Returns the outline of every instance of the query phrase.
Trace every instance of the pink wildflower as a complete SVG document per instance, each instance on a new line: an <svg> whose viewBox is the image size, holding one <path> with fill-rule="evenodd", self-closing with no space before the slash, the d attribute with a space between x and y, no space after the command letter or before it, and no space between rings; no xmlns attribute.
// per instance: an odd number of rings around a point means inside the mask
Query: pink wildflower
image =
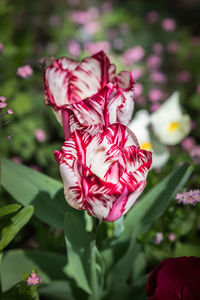
<svg viewBox="0 0 200 300"><path fill-rule="evenodd" d="M164 237L162 232L157 232L155 237L153 241L154 243L154 244L158 245L162 242Z"/></svg>
<svg viewBox="0 0 200 300"><path fill-rule="evenodd" d="M178 193L175 198L179 204L180 203L187 205L189 204L190 205L194 205L198 202L200 202L200 190L191 190L188 192Z"/></svg>
<svg viewBox="0 0 200 300"><path fill-rule="evenodd" d="M181 143L182 148L186 151L190 151L194 148L195 144L195 139L192 137L186 137Z"/></svg>
<svg viewBox="0 0 200 300"><path fill-rule="evenodd" d="M73 56L75 57L79 56L81 52L81 48L79 42L75 40L71 40L70 42L69 40L68 47L67 45L69 53Z"/></svg>
<svg viewBox="0 0 200 300"><path fill-rule="evenodd" d="M7 114L12 115L10 114L14 114L13 113L12 109L8 109Z"/></svg>
<svg viewBox="0 0 200 300"><path fill-rule="evenodd" d="M122 56L123 61L125 65L131 65L129 64L137 62L141 60L142 60L145 54L144 50L141 46L137 46L132 48L131 48L125 51L123 55Z"/></svg>
<svg viewBox="0 0 200 300"><path fill-rule="evenodd" d="M0 97L0 109L2 109L6 107L7 106L6 99L5 97L1 96Z"/></svg>
<svg viewBox="0 0 200 300"><path fill-rule="evenodd" d="M158 83L165 83L167 80L167 78L165 74L161 72L157 71L156 71L152 73L151 72L150 78L153 82Z"/></svg>
<svg viewBox="0 0 200 300"><path fill-rule="evenodd" d="M101 6L101 8L104 13L108 13L112 12L113 8L112 9L112 4L111 3L107 1L108 2L103 2Z"/></svg>
<svg viewBox="0 0 200 300"><path fill-rule="evenodd" d="M200 84L198 84L196 90L199 95L200 93Z"/></svg>
<svg viewBox="0 0 200 300"><path fill-rule="evenodd" d="M40 283L41 282L41 278L35 273L33 273L27 278L26 283L29 285L36 285Z"/></svg>
<svg viewBox="0 0 200 300"><path fill-rule="evenodd" d="M137 98L140 96L141 96L141 95L143 91L143 86L139 83L136 82L134 88L134 97Z"/></svg>
<svg viewBox="0 0 200 300"><path fill-rule="evenodd" d="M150 23L154 23L158 21L159 17L159 13L157 11L153 10L148 12L146 17L148 22Z"/></svg>
<svg viewBox="0 0 200 300"><path fill-rule="evenodd" d="M150 70L154 70L157 69L161 66L162 60L160 56L153 54L149 56L147 60L147 65Z"/></svg>
<svg viewBox="0 0 200 300"><path fill-rule="evenodd" d="M168 236L168 238L170 242L174 242L176 239L176 235L174 233L170 233Z"/></svg>
<svg viewBox="0 0 200 300"><path fill-rule="evenodd" d="M152 113L156 111L157 111L160 106L161 105L157 103L153 103L155 104L152 104L150 108L150 112Z"/></svg>
<svg viewBox="0 0 200 300"><path fill-rule="evenodd" d="M46 134L44 130L39 128L37 129L36 129L34 133L36 138L38 142L44 142L46 139Z"/></svg>
<svg viewBox="0 0 200 300"><path fill-rule="evenodd" d="M169 42L167 46L167 49L170 54L174 54L178 51L179 47L179 45L177 41L173 40Z"/></svg>
<svg viewBox="0 0 200 300"><path fill-rule="evenodd" d="M200 164L200 146L198 145L197 145L190 151L190 155L194 163L199 164Z"/></svg>
<svg viewBox="0 0 200 300"><path fill-rule="evenodd" d="M100 25L98 21L93 21L86 23L84 26L84 30L85 30L87 34L92 35L96 33L100 30Z"/></svg>
<svg viewBox="0 0 200 300"><path fill-rule="evenodd" d="M137 80L142 77L144 72L143 71L141 68L137 68L132 71L132 75L135 81L136 80Z"/></svg>
<svg viewBox="0 0 200 300"><path fill-rule="evenodd" d="M163 53L164 48L162 44L157 42L153 44L152 48L154 52L154 53L158 54L158 55Z"/></svg>
<svg viewBox="0 0 200 300"><path fill-rule="evenodd" d="M4 49L4 47L3 43L0 42L0 51L1 53Z"/></svg>
<svg viewBox="0 0 200 300"><path fill-rule="evenodd" d="M177 80L178 81L182 83L188 83L191 79L191 74L186 70L182 70L184 71L180 71L176 76Z"/></svg>
<svg viewBox="0 0 200 300"><path fill-rule="evenodd" d="M167 18L163 20L162 23L162 27L165 31L169 32L173 32L176 28L176 21L172 18Z"/></svg>
<svg viewBox="0 0 200 300"><path fill-rule="evenodd" d="M149 98L151 102L158 102L163 99L164 95L162 91L160 89L156 88L155 89L151 89L149 92Z"/></svg>
<svg viewBox="0 0 200 300"><path fill-rule="evenodd" d="M30 65L27 65L20 67L17 69L17 73L20 77L25 78L27 78L33 74L33 70Z"/></svg>
<svg viewBox="0 0 200 300"><path fill-rule="evenodd" d="M110 50L110 43L107 41L102 41L98 42L91 42L85 43L85 47L84 45L85 50L86 50L92 55L103 50L105 52L109 52Z"/></svg>

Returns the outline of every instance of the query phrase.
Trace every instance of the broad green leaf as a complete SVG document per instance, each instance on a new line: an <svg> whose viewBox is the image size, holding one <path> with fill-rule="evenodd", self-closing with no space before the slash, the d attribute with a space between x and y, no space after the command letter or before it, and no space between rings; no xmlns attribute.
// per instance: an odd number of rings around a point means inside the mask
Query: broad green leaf
<svg viewBox="0 0 200 300"><path fill-rule="evenodd" d="M0 247L0 251L2 251L12 240L17 234L25 225L30 219L32 217L34 210L33 206L27 206L19 211L16 215L11 218L11 223L2 230L1 234Z"/></svg>
<svg viewBox="0 0 200 300"><path fill-rule="evenodd" d="M64 227L66 244L67 250L68 259L69 263L65 269L65 272L76 281L77 285L85 291L90 294L91 292L88 279L89 277L89 238L88 234L85 229L84 223L84 219L79 219L75 216L67 212L65 219L65 223Z"/></svg>
<svg viewBox="0 0 200 300"><path fill-rule="evenodd" d="M61 281L53 281L49 284L45 286L41 287L38 288L38 290L39 294L48 297L48 299L57 300L75 300L75 297L74 299L72 288L69 282L67 281L63 281L59 280Z"/></svg>
<svg viewBox="0 0 200 300"><path fill-rule="evenodd" d="M158 184L149 192L130 210L125 219L124 226L125 227L124 231L120 237L120 241L128 240L130 236L135 225L140 222L150 223L161 216L164 212L169 204L170 201L175 195L183 186L186 182L193 171L193 167L187 163L185 163L176 169L171 173L163 180Z"/></svg>
<svg viewBox="0 0 200 300"><path fill-rule="evenodd" d="M0 217L10 214L14 213L15 212L21 208L21 205L17 204L10 204L8 205L7 205L3 207L0 208Z"/></svg>
<svg viewBox="0 0 200 300"><path fill-rule="evenodd" d="M17 201L24 206L33 205L35 209L34 214L42 221L50 225L58 227L63 228L64 224L64 217L66 212L70 212L74 210L65 202L64 194L61 183L39 172L33 170L27 167L13 162L3 158L2 165L2 184L6 191ZM78 212L79 211L75 212L78 215L82 213Z"/></svg>
<svg viewBox="0 0 200 300"><path fill-rule="evenodd" d="M64 255L42 251L37 251L11 250L6 252L2 259L0 271L1 275L1 281L2 291L4 292L13 287L14 285L23 280L24 274L29 275L33 269L36 269L38 274L42 279L42 282L48 284L52 280L67 280L67 277L63 271L64 266L67 262L66 256Z"/></svg>
<svg viewBox="0 0 200 300"><path fill-rule="evenodd" d="M185 256L193 256L200 257L200 246L199 242L198 244L187 243L185 244L179 242L177 243L176 244L174 256L176 257Z"/></svg>

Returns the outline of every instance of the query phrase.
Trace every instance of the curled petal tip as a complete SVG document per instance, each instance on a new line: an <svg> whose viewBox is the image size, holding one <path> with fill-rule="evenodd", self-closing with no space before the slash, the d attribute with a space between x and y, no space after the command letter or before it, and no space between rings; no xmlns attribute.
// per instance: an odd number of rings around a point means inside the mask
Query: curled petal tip
<svg viewBox="0 0 200 300"><path fill-rule="evenodd" d="M62 157L62 155L61 151L55 150L54 153L54 157L58 164L59 164Z"/></svg>

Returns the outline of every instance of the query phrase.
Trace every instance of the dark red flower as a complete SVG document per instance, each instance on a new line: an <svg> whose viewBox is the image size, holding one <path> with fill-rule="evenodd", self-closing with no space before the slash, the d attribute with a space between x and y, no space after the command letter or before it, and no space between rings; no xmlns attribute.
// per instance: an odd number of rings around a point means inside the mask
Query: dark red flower
<svg viewBox="0 0 200 300"><path fill-rule="evenodd" d="M177 258L170 258L163 261L152 271L148 279L146 287L146 291L148 296L149 296L148 300L196 300L200 299L200 258L194 257L181 257Z"/></svg>

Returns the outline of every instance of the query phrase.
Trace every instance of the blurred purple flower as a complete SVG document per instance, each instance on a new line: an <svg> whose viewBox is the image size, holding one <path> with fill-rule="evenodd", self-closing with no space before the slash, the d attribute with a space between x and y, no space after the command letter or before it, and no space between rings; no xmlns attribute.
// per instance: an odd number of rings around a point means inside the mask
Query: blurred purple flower
<svg viewBox="0 0 200 300"><path fill-rule="evenodd" d="M7 106L6 99L5 97L1 96L0 97L0 109L2 109L6 107Z"/></svg>
<svg viewBox="0 0 200 300"><path fill-rule="evenodd" d="M113 45L114 49L119 50L123 49L124 45L124 41L120 38L116 38L115 40L114 38Z"/></svg>
<svg viewBox="0 0 200 300"><path fill-rule="evenodd" d="M144 73L142 69L141 68L137 68L135 69L131 72L134 79L135 80L137 80L142 77Z"/></svg>
<svg viewBox="0 0 200 300"><path fill-rule="evenodd" d="M198 45L200 42L200 37L198 36L194 36L193 38L192 36L191 42L194 46Z"/></svg>
<svg viewBox="0 0 200 300"><path fill-rule="evenodd" d="M182 83L188 83L191 79L191 74L186 70L182 70L184 71L179 71L181 72L177 73L176 77L177 81L181 82Z"/></svg>
<svg viewBox="0 0 200 300"><path fill-rule="evenodd" d="M107 41L101 41L99 42L89 42L85 43L84 47L86 51L87 51L92 55L103 50L105 52L109 52L110 50L110 43Z"/></svg>
<svg viewBox="0 0 200 300"><path fill-rule="evenodd" d="M165 74L161 72L157 71L156 71L152 73L151 72L150 78L153 82L158 83L165 83L167 80L167 78Z"/></svg>
<svg viewBox="0 0 200 300"><path fill-rule="evenodd" d="M61 17L60 16L55 14L56 15L51 15L49 19L49 25L52 27L56 28L60 27L61 23Z"/></svg>
<svg viewBox="0 0 200 300"><path fill-rule="evenodd" d="M200 190L191 190L188 192L178 193L175 198L179 204L180 203L187 205L189 204L190 205L194 205L198 202L200 202Z"/></svg>
<svg viewBox="0 0 200 300"><path fill-rule="evenodd" d="M169 42L167 46L167 49L170 54L174 54L177 53L178 49L179 49L179 45L177 41L173 40Z"/></svg>
<svg viewBox="0 0 200 300"><path fill-rule="evenodd" d="M176 235L174 233L170 233L168 236L168 238L170 242L174 242L176 239Z"/></svg>
<svg viewBox="0 0 200 300"><path fill-rule="evenodd" d="M155 54L150 55L147 59L147 65L150 70L154 70L158 69L161 65L162 61L161 57Z"/></svg>
<svg viewBox="0 0 200 300"><path fill-rule="evenodd" d="M143 91L143 86L139 83L135 83L134 88L134 97L137 98L140 96L141 96L141 95Z"/></svg>
<svg viewBox="0 0 200 300"><path fill-rule="evenodd" d="M18 68L17 71L17 75L18 75L23 78L27 78L33 74L33 70L30 65L25 65L23 66Z"/></svg>
<svg viewBox="0 0 200 300"><path fill-rule="evenodd" d="M167 18L163 20L162 23L162 27L165 31L169 32L173 32L176 28L176 21L172 18Z"/></svg>
<svg viewBox="0 0 200 300"><path fill-rule="evenodd" d="M192 137L186 137L181 143L182 148L186 151L187 151L187 152L192 150L194 147L196 143L195 144L195 139Z"/></svg>
<svg viewBox="0 0 200 300"><path fill-rule="evenodd" d="M104 13L108 13L112 12L113 8L112 9L112 4L110 2L106 1L107 2L103 2L101 6L101 8Z"/></svg>
<svg viewBox="0 0 200 300"><path fill-rule="evenodd" d="M153 88L155 89L151 89L149 92L149 100L152 102L158 102L163 99L164 95L164 93L162 92L163 91L157 88Z"/></svg>
<svg viewBox="0 0 200 300"><path fill-rule="evenodd" d="M100 23L97 21L91 21L89 22L84 25L84 29L87 34L92 35L96 33L100 30Z"/></svg>
<svg viewBox="0 0 200 300"><path fill-rule="evenodd" d="M158 55L163 53L164 48L162 44L157 42L152 45L152 49L155 54L159 54Z"/></svg>
<svg viewBox="0 0 200 300"><path fill-rule="evenodd" d="M17 157L12 157L11 160L18 164L22 164L22 159L21 158L16 156Z"/></svg>
<svg viewBox="0 0 200 300"><path fill-rule="evenodd" d="M35 130L34 133L37 141L40 142L44 142L46 139L46 134L44 130L39 128Z"/></svg>
<svg viewBox="0 0 200 300"><path fill-rule="evenodd" d="M14 114L13 113L12 109L8 109L7 114L12 115L10 114Z"/></svg>
<svg viewBox="0 0 200 300"><path fill-rule="evenodd" d="M150 23L154 23L158 21L159 17L159 13L157 11L153 10L151 11L149 11L146 16L148 22Z"/></svg>
<svg viewBox="0 0 200 300"><path fill-rule="evenodd" d="M198 145L196 145L190 152L191 159L192 159L194 163L199 164L200 164L200 146Z"/></svg>
<svg viewBox="0 0 200 300"><path fill-rule="evenodd" d="M90 21L90 16L89 16L87 11L80 11L76 10L78 11L73 11L70 16L70 19L76 24L83 25Z"/></svg>
<svg viewBox="0 0 200 300"><path fill-rule="evenodd" d="M0 42L0 51L1 53L4 49L4 47L3 43Z"/></svg>
<svg viewBox="0 0 200 300"><path fill-rule="evenodd" d="M125 65L129 65L136 62L140 61L144 57L145 53L144 49L140 46L136 46L132 48L126 50L122 56L123 62Z"/></svg>
<svg viewBox="0 0 200 300"><path fill-rule="evenodd" d="M79 42L75 40L70 40L72 41L69 41L67 46L68 50L68 51L70 54L71 55L75 57L79 56L81 52L81 48Z"/></svg>
<svg viewBox="0 0 200 300"><path fill-rule="evenodd" d="M157 232L155 237L153 241L154 244L158 245L162 242L164 237L162 232Z"/></svg>
<svg viewBox="0 0 200 300"><path fill-rule="evenodd" d="M196 90L199 95L200 93L200 84L198 84Z"/></svg>
<svg viewBox="0 0 200 300"><path fill-rule="evenodd" d="M160 104L159 103L155 103L153 104L152 104L150 108L150 112L152 113L158 110L160 106Z"/></svg>

